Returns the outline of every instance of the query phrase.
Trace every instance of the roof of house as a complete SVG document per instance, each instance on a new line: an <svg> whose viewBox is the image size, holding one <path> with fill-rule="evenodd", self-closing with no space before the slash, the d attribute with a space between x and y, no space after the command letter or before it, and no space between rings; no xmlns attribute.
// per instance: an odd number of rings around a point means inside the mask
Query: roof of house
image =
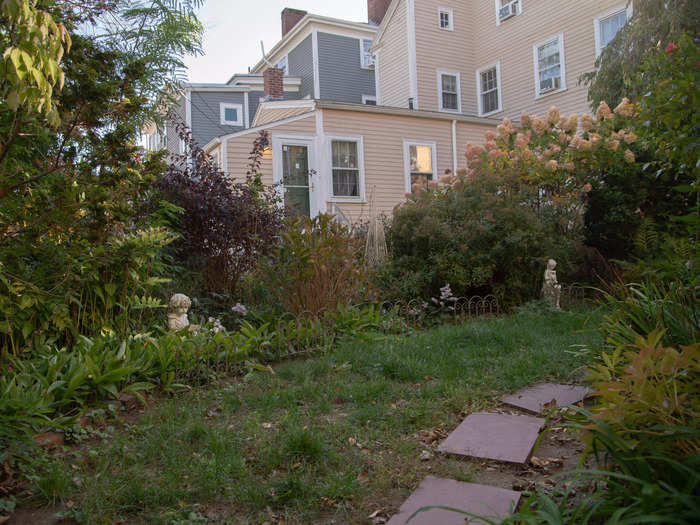
<svg viewBox="0 0 700 525"><path fill-rule="evenodd" d="M307 14L285 35L281 39L277 44L266 53L266 57L262 59L250 70L255 73L262 72L269 63L266 58L273 56L297 35L312 23L316 23L331 26L341 27L363 31L374 34L377 30L377 25L361 22L355 22L329 17L311 14Z"/></svg>
<svg viewBox="0 0 700 525"><path fill-rule="evenodd" d="M463 122L491 126L495 127L501 120L494 118L441 112L437 111L415 110L386 106L381 106L325 100L290 100L262 102L259 106L250 128L218 137L211 140L203 149L209 151L220 143L224 139L252 133L290 121L309 116L315 111L319 109L360 112L371 114L382 114L387 115Z"/></svg>

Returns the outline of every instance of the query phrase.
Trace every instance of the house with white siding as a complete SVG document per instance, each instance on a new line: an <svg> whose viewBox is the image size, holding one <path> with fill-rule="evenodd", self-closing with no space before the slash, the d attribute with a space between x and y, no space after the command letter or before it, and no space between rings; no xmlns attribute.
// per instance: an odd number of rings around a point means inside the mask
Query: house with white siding
<svg viewBox="0 0 700 525"><path fill-rule="evenodd" d="M367 218L370 194L380 212L390 213L417 184L423 185L468 168L464 154L466 142L483 142L483 134L506 116L517 123L522 112L544 114L555 104L563 114L588 112L587 89L577 79L594 68L596 56L632 16L632 4L621 0L582 0L574 2L555 0L368 0L368 23L360 25L297 12L283 22L283 39L251 70L270 82L272 96L260 102L247 128L223 134L209 141L205 147L234 179L244 177L248 156L259 133L266 130L271 138L262 163L263 180L269 184L280 184L287 205L311 216L323 212L339 213L351 220ZM299 78L299 95L295 101L280 91L281 79Z"/></svg>

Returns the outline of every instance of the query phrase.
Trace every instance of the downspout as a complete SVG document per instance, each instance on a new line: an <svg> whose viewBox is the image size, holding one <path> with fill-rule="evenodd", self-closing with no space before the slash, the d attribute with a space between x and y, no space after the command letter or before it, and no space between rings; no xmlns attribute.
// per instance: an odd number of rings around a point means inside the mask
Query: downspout
<svg viewBox="0 0 700 525"><path fill-rule="evenodd" d="M457 176L457 165L458 167L457 160L457 121L452 119L452 143L453 165L453 176Z"/></svg>

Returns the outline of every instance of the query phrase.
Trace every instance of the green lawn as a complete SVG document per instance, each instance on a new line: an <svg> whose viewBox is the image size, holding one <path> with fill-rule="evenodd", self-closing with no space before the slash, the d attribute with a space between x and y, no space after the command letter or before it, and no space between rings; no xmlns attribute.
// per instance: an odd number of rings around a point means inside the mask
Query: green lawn
<svg viewBox="0 0 700 525"><path fill-rule="evenodd" d="M428 448L421 440L421 432L441 428L450 431L467 413L494 404L498 395L544 379L572 381L580 374L580 363L571 352L572 345L601 342L597 329L600 313L543 313L525 310L512 316L474 321L458 326L444 326L409 337L346 341L328 355L278 365L274 376L256 376L252 381L230 381L155 402L137 424L127 427L101 442L80 447L69 459L71 466L63 470L71 479L60 492L85 514L88 522L161 523L198 523L185 516L206 515L211 523L274 523L283 518L287 523L369 523L368 516L379 507L394 509L426 474L469 480L479 477L465 462L445 457L422 461L419 455Z"/></svg>

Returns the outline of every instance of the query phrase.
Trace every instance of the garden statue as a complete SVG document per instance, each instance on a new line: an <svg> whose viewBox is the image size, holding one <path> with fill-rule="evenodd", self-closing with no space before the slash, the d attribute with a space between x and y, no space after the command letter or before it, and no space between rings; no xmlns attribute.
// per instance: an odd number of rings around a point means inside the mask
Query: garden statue
<svg viewBox="0 0 700 525"><path fill-rule="evenodd" d="M183 329L189 325L189 321L187 315L188 310L191 305L191 301L189 297L179 293L172 296L169 303L168 324L169 329L173 331L178 331Z"/></svg>
<svg viewBox="0 0 700 525"><path fill-rule="evenodd" d="M542 294L545 300L549 302L551 306L557 309L561 309L560 306L561 284L558 284L555 268L557 263L554 259L548 259L547 267L544 273L544 281L542 289Z"/></svg>

